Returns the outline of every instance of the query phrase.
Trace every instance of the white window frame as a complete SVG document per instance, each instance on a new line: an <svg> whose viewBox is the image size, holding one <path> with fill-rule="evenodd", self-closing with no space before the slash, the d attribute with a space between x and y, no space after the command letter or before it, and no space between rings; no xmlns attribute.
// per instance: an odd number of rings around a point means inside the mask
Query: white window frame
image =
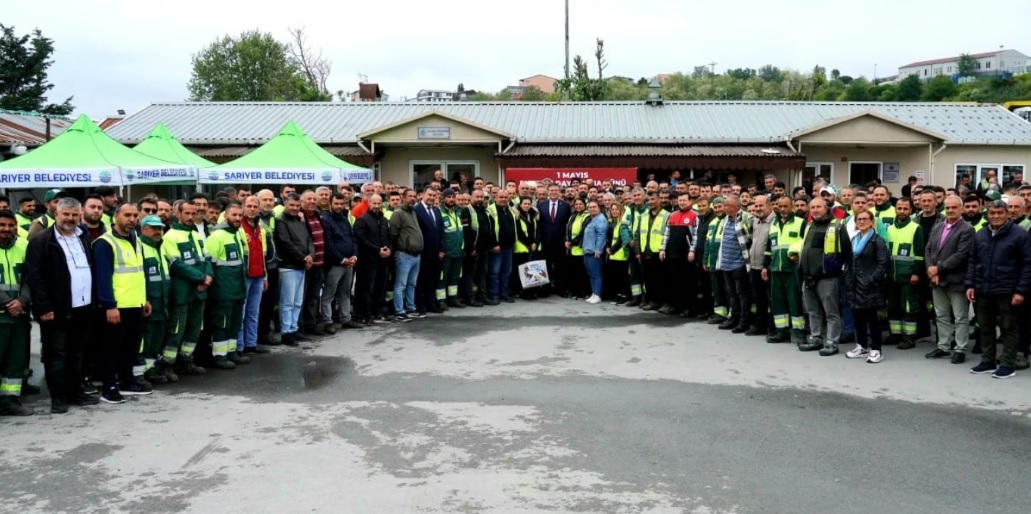
<svg viewBox="0 0 1031 514"><path fill-rule="evenodd" d="M409 176L408 187L415 187L415 172L414 167L418 165L430 165L437 164L441 165L441 170L444 172L445 180L450 180L450 175L448 169L448 165L471 165L475 168L473 175L469 177L470 182L475 177L480 175L480 160L462 160L434 159L424 160L409 160Z"/></svg>
<svg viewBox="0 0 1031 514"><path fill-rule="evenodd" d="M851 183L851 168L853 164L878 164L878 174L877 179L883 182L884 162L882 161L848 161L848 178L847 183ZM901 184L903 178L900 170L900 175L899 180Z"/></svg>
<svg viewBox="0 0 1031 514"><path fill-rule="evenodd" d="M819 171L820 167L825 165L830 166L830 177L828 177L829 182L833 184L835 183L834 179L835 171L835 163L828 161L815 161L811 162L805 162L805 168L811 167L815 167Z"/></svg>
<svg viewBox="0 0 1031 514"><path fill-rule="evenodd" d="M976 167L975 176L971 177L971 182L975 189L983 178L983 168L994 168L998 170L997 178L1002 181L1004 168L1009 167L1022 167L1022 172L1026 177L1028 170L1026 163L979 163L965 162L963 163L956 163L953 170L953 181L958 175L958 168L961 166L971 166ZM1005 183L999 182L999 188L1003 187Z"/></svg>

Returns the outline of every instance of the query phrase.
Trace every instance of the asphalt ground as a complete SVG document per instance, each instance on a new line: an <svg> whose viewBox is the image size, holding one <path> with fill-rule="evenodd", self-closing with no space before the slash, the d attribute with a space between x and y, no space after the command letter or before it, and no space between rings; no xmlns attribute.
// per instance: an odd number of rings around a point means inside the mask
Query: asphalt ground
<svg viewBox="0 0 1031 514"><path fill-rule="evenodd" d="M877 364L799 352L790 344L766 344L763 338L734 335L704 324L628 308L553 298L492 308L456 310L407 323L344 332L299 349L278 348L233 371L212 370L120 405L75 408L67 415L51 416L45 396L31 402L38 414L28 418L0 418L0 512L354 512L843 513L1031 512L1031 372L1004 381L968 374L967 367L922 358L931 345L903 352L886 346L884 362Z"/></svg>

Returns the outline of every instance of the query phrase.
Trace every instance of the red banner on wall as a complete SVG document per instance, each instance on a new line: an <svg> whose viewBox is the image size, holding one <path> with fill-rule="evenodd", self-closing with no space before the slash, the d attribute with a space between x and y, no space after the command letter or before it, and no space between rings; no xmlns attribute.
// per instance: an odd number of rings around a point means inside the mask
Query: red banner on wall
<svg viewBox="0 0 1031 514"><path fill-rule="evenodd" d="M527 181L539 181L547 178L563 186L569 185L572 179L584 180L589 178L594 180L596 185L605 180L611 180L614 186L627 186L637 180L637 168L506 168L505 173L505 178L516 182Z"/></svg>

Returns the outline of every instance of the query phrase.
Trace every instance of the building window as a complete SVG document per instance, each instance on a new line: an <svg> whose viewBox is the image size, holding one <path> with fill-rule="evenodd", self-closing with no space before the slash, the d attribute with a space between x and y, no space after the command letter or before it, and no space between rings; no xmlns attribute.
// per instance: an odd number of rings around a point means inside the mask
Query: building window
<svg viewBox="0 0 1031 514"><path fill-rule="evenodd" d="M1000 189L1012 180L1015 173L1019 173L1023 176L1025 168L1025 164L956 164L956 182L958 183L962 175L966 174L970 174L972 186L977 188L982 180L986 180L989 171L994 172L997 178L997 182Z"/></svg>
<svg viewBox="0 0 1031 514"><path fill-rule="evenodd" d="M946 71L951 74L953 70L953 67L952 66L948 66L948 70Z"/></svg>
<svg viewBox="0 0 1031 514"><path fill-rule="evenodd" d="M828 180L829 183L834 183L834 163L828 162L807 162L804 169L802 177L803 184L811 182L817 175Z"/></svg>
<svg viewBox="0 0 1031 514"><path fill-rule="evenodd" d="M923 70L923 75L926 76L928 75L928 70L926 69Z"/></svg>
<svg viewBox="0 0 1031 514"><path fill-rule="evenodd" d="M480 162L475 160L458 161L430 160L415 160L409 161L411 181L410 185L419 189L433 180L435 171L439 170L443 173L445 182L449 181L457 174L463 175L471 182L473 178L479 175L480 169ZM442 185L442 189L447 187L446 183Z"/></svg>
<svg viewBox="0 0 1031 514"><path fill-rule="evenodd" d="M991 68L991 62L989 61L985 63L986 70Z"/></svg>

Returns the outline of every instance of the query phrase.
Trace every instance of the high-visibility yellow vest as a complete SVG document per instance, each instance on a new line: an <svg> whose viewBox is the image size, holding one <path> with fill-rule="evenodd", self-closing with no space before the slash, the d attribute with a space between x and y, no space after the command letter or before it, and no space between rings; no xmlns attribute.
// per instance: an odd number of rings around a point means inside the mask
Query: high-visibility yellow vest
<svg viewBox="0 0 1031 514"><path fill-rule="evenodd" d="M886 225L891 225L894 223L896 216L896 212L894 207L887 203L885 204L887 208L881 209L874 205L874 215L877 220Z"/></svg>
<svg viewBox="0 0 1031 514"><path fill-rule="evenodd" d="M803 237L802 232L805 223L802 218L791 215L783 223L779 217L774 220L771 226L769 236L771 264L769 270L774 271L792 271L797 265L789 258L793 247L798 254Z"/></svg>
<svg viewBox="0 0 1031 514"><path fill-rule="evenodd" d="M611 252L609 256L609 260L620 262L628 260L629 248L622 244L621 234L621 230L625 225L623 222L615 220L610 220L614 227L612 237L610 243L610 248Z"/></svg>
<svg viewBox="0 0 1031 514"><path fill-rule="evenodd" d="M639 224L637 234L637 238L639 242L639 248L642 253L658 253L661 248L667 220L670 213L662 208L653 216L650 209L639 215Z"/></svg>
<svg viewBox="0 0 1031 514"><path fill-rule="evenodd" d="M521 215L517 220L517 222L524 233L533 238L536 232L536 220L532 227ZM520 242L517 236L514 248L514 253L519 254L526 254L530 252L529 247ZM537 251L541 251L539 247ZM517 235L518 237L518 230Z"/></svg>
<svg viewBox="0 0 1031 514"><path fill-rule="evenodd" d="M6 293L9 298L17 298L20 296L21 282L21 273L25 260L27 245L27 241L23 238L15 238L12 244L9 248L4 248L0 247L0 290ZM0 303L0 314L6 315L6 306Z"/></svg>
<svg viewBox="0 0 1031 514"><path fill-rule="evenodd" d="M142 244L137 236L135 247L130 241L115 237L111 232L107 232L94 241L94 244L107 244L111 246L114 257L112 281L112 288L117 308L142 308L146 302L146 278L143 267L143 253Z"/></svg>
<svg viewBox="0 0 1031 514"><path fill-rule="evenodd" d="M915 235L919 227L918 223L910 221L904 226L900 228L894 223L888 227L888 250L892 264L892 276L897 280L903 279L907 280L912 274L915 262L923 258L916 256L914 245Z"/></svg>
<svg viewBox="0 0 1031 514"><path fill-rule="evenodd" d="M16 220L18 227L27 233L31 225L33 218L28 216L24 214L19 211L15 213Z"/></svg>
<svg viewBox="0 0 1031 514"><path fill-rule="evenodd" d="M577 237L579 237L582 231L584 222L588 216L588 212L584 211L573 215L570 222L567 237L567 241L571 242L575 241ZM571 247L571 255L576 256L584 256L582 246L578 244L573 244Z"/></svg>
<svg viewBox="0 0 1031 514"><path fill-rule="evenodd" d="M486 209L488 216L494 220L493 227L495 235L495 241L500 241L500 225L498 219L498 211L497 204L491 204ZM510 206L508 209L515 220L519 219L517 215ZM515 233L516 227L515 223L513 223L513 233ZM519 238L515 237L516 241Z"/></svg>

